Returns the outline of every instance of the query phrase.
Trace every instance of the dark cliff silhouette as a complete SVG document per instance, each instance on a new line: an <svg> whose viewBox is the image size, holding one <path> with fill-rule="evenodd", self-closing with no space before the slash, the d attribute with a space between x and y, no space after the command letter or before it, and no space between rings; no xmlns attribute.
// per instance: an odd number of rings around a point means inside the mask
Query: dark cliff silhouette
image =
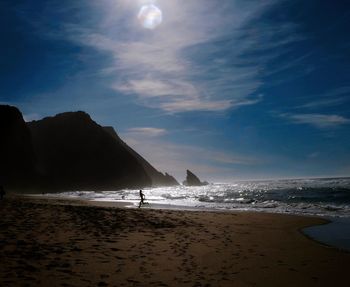
<svg viewBox="0 0 350 287"><path fill-rule="evenodd" d="M201 182L199 178L193 173L189 170L185 171L187 172L186 180L183 183L184 185L189 186L199 186L208 185L208 182Z"/></svg>
<svg viewBox="0 0 350 287"><path fill-rule="evenodd" d="M149 186L172 185L178 184L176 180L169 175L160 173L142 157L119 138L113 128L100 126L91 119L89 115L83 112L72 112L60 114L37 121L26 123L23 119L21 112L15 107L0 105L0 132L1 136L0 145L0 184L16 189L29 188L42 189L47 191L92 189L96 190L130 188L140 188Z"/></svg>
<svg viewBox="0 0 350 287"><path fill-rule="evenodd" d="M115 131L113 127L104 127L104 129L108 132L115 138L117 142L125 147L125 149L131 153L143 167L149 177L151 178L152 182L152 186L172 186L179 185L179 184L176 179L167 173L164 174L155 169L155 168L140 155L130 147L123 141L120 138Z"/></svg>
<svg viewBox="0 0 350 287"><path fill-rule="evenodd" d="M17 188L25 188L31 186L35 180L35 167L34 163L35 159L30 132L24 120L20 111L15 107L4 105L0 105L0 185L5 185L6 187Z"/></svg>
<svg viewBox="0 0 350 287"><path fill-rule="evenodd" d="M89 115L83 112L69 112L46 118L28 123L32 136L39 171L47 180L47 187L56 187L60 189L92 189L96 190L107 189L116 189L128 187L142 187L151 185L151 180L144 170L142 166L124 146L115 141L115 139L100 126L91 119Z"/></svg>

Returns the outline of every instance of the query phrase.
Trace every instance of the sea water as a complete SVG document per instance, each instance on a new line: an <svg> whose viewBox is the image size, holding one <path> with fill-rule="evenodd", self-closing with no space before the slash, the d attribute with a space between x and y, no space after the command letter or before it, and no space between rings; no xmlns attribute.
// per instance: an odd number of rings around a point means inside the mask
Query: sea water
<svg viewBox="0 0 350 287"><path fill-rule="evenodd" d="M300 179L278 180L254 181L238 181L230 183L213 183L205 186L193 187L181 186L147 188L143 189L147 201L150 205L155 207L160 205L168 208L199 209L257 211L265 211L275 213L286 213L308 215L346 217L350 217L350 178L324 178L320 179ZM58 196L100 201L126 201L138 206L139 200L139 190L127 189L116 191L69 191L54 195Z"/></svg>

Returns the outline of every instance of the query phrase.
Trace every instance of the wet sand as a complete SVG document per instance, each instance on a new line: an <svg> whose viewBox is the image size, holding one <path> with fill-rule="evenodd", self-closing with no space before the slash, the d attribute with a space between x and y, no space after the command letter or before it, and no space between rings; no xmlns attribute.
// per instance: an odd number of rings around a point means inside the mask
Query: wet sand
<svg viewBox="0 0 350 287"><path fill-rule="evenodd" d="M299 230L307 226L326 223L322 219L307 217L258 213L244 213L204 212L117 208L109 206L94 206L88 202L11 196L0 202L0 286L347 286L350 267L350 254L320 244L302 235Z"/></svg>

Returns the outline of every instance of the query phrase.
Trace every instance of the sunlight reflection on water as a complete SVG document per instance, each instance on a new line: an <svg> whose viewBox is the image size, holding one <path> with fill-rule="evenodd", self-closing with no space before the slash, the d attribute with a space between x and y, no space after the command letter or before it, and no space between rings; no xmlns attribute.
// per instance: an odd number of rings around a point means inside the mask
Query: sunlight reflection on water
<svg viewBox="0 0 350 287"><path fill-rule="evenodd" d="M157 204L198 208L198 207L210 209L267 211L270 212L336 216L350 216L350 178L344 178L342 179L323 179L301 180L286 180L250 182L248 181L229 184L211 184L206 186L194 187L179 186L169 187L145 188L144 191L148 203ZM89 191L74 191L61 193L60 196L79 198L92 200L109 201L123 200L137 203L139 200L139 191L135 190L125 189L126 190L97 192Z"/></svg>

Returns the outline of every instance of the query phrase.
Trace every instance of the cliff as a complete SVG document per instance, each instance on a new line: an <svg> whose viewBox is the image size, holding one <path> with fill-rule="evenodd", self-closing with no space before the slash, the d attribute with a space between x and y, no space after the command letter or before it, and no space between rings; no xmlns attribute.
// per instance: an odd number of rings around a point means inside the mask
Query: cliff
<svg viewBox="0 0 350 287"><path fill-rule="evenodd" d="M165 186L178 185L176 179L166 173L164 174L158 171L140 155L121 140L112 127L102 127L92 120L89 115L83 112L69 112L27 123L23 119L21 112L15 107L0 105L0 183L11 189L42 189L46 191L71 190L100 190L130 188L141 188L149 186Z"/></svg>
<svg viewBox="0 0 350 287"><path fill-rule="evenodd" d="M34 153L31 138L30 132L24 120L20 111L15 107L4 105L0 105L0 184L2 184L12 188L25 188L30 186L35 179Z"/></svg>
<svg viewBox="0 0 350 287"><path fill-rule="evenodd" d="M37 159L38 170L45 179L45 184L48 188L63 189L91 189L96 190L130 188L136 188L150 186L152 182L143 167L130 151L113 137L102 127L93 121L88 114L81 112L69 112L46 118L28 123L31 132L35 152Z"/></svg>
<svg viewBox="0 0 350 287"><path fill-rule="evenodd" d="M114 137L117 143L123 145L127 151L131 153L135 158L142 166L149 177L151 178L152 182L152 186L172 186L179 185L179 184L175 178L167 173L164 174L155 169L152 165L134 150L130 147L123 141L122 141L113 128L114 127L104 127L104 128L108 133Z"/></svg>
<svg viewBox="0 0 350 287"><path fill-rule="evenodd" d="M189 170L187 170L187 174L186 179L183 183L184 185L189 186L201 186L209 184L206 182L201 182L199 178L193 173Z"/></svg>

